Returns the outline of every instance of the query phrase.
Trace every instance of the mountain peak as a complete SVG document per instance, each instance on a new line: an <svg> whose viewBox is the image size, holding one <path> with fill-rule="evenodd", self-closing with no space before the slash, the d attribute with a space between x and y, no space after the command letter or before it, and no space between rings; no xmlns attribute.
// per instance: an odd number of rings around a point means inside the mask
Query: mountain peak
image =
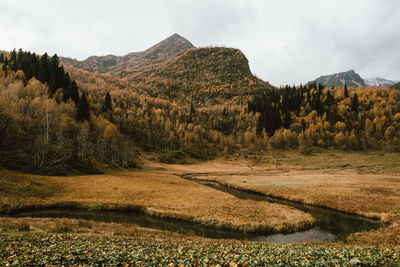
<svg viewBox="0 0 400 267"><path fill-rule="evenodd" d="M189 49L194 48L193 44L189 41L183 37L176 33L174 33L174 34L163 40L157 44L144 51L144 57L150 59L155 59L167 57L178 54L184 51Z"/></svg>
<svg viewBox="0 0 400 267"><path fill-rule="evenodd" d="M186 48L184 50L188 49L189 48L194 48L195 46L189 41L187 39L176 33L173 34L160 42L152 47L167 46L177 46L182 48Z"/></svg>
<svg viewBox="0 0 400 267"><path fill-rule="evenodd" d="M322 84L325 86L344 86L345 83L349 86L353 86L357 87L360 86L365 86L365 83L363 79L352 69L346 72L342 72L329 75L322 76L318 78L315 80L308 82L307 84L313 83Z"/></svg>
<svg viewBox="0 0 400 267"><path fill-rule="evenodd" d="M165 39L166 40L170 39L172 40L176 40L183 39L187 41L188 43L189 41L187 39L176 33L173 34Z"/></svg>
<svg viewBox="0 0 400 267"><path fill-rule="evenodd" d="M367 86L378 86L389 87L397 83L399 81L394 81L390 80L380 77L372 77L370 78L365 78L364 81Z"/></svg>

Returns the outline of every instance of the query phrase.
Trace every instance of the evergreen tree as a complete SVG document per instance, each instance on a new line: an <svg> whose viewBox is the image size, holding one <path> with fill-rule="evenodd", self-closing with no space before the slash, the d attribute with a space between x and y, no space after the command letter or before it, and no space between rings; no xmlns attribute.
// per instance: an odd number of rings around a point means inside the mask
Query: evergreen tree
<svg viewBox="0 0 400 267"><path fill-rule="evenodd" d="M4 60L5 58L3 53L1 53L0 56L0 63L4 63Z"/></svg>
<svg viewBox="0 0 400 267"><path fill-rule="evenodd" d="M329 109L334 103L334 98L332 94L331 95L330 90L328 90L326 94L326 104L328 107Z"/></svg>
<svg viewBox="0 0 400 267"><path fill-rule="evenodd" d="M17 69L17 54L15 49L13 49L10 54L10 59L9 66L11 70L16 71Z"/></svg>
<svg viewBox="0 0 400 267"><path fill-rule="evenodd" d="M78 103L79 99L79 90L76 82L74 81L73 80L69 86L70 90L70 97L75 103L76 104Z"/></svg>
<svg viewBox="0 0 400 267"><path fill-rule="evenodd" d="M17 58L17 53L15 49L13 49L10 54L10 61L16 62Z"/></svg>
<svg viewBox="0 0 400 267"><path fill-rule="evenodd" d="M52 58L50 59L49 64L49 80L50 78L49 84L50 90L52 94L59 88L65 88L62 83L62 78L63 72L60 76L60 70L58 66L59 64L59 60L57 54L54 54Z"/></svg>
<svg viewBox="0 0 400 267"><path fill-rule="evenodd" d="M319 83L318 86L318 93L321 95L324 88L323 84Z"/></svg>
<svg viewBox="0 0 400 267"><path fill-rule="evenodd" d="M61 77L62 88L67 88L69 85L70 87L71 81L70 77L68 73L64 73L64 70L62 66L61 65L60 72L62 71L62 75L61 73L62 79ZM78 94L78 99L76 100L79 100L79 96Z"/></svg>
<svg viewBox="0 0 400 267"><path fill-rule="evenodd" d="M347 86L347 85L345 82L344 89L344 96L345 98L349 98L349 94Z"/></svg>
<svg viewBox="0 0 400 267"><path fill-rule="evenodd" d="M50 80L50 75L49 62L49 58L46 52L44 55L42 55L39 61L38 79L40 81L48 84ZM50 92L51 96L53 92Z"/></svg>
<svg viewBox="0 0 400 267"><path fill-rule="evenodd" d="M286 112L284 115L283 122L283 126L287 129L289 129L291 124L292 124L292 119L289 112Z"/></svg>
<svg viewBox="0 0 400 267"><path fill-rule="evenodd" d="M5 74L6 78L8 75L8 69L7 71L8 60L6 57L2 66L2 69Z"/></svg>
<svg viewBox="0 0 400 267"><path fill-rule="evenodd" d="M359 103L358 97L356 93L354 93L353 97L351 99L351 110L356 112L358 111Z"/></svg>
<svg viewBox="0 0 400 267"><path fill-rule="evenodd" d="M104 100L102 107L102 112L106 113L107 112L109 111L112 112L112 100L110 95L108 91L107 93Z"/></svg>
<svg viewBox="0 0 400 267"><path fill-rule="evenodd" d="M79 92L78 87L75 81L73 81L65 88L63 88L63 101L65 102L71 99L77 104L79 100Z"/></svg>
<svg viewBox="0 0 400 267"><path fill-rule="evenodd" d="M87 97L85 92L82 92L82 94L80 98L77 107L78 105L77 115L77 119L78 121L82 121L86 120L89 121L90 119L90 107L88 101L87 102Z"/></svg>

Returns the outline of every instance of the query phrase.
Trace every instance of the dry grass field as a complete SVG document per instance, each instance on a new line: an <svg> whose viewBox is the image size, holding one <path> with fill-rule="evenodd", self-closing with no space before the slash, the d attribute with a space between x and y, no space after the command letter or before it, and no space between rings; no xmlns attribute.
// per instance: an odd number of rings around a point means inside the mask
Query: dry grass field
<svg viewBox="0 0 400 267"><path fill-rule="evenodd" d="M90 220L85 220L62 218L10 218L5 217L0 219L0 233L6 233L10 235L18 235L25 232L25 233L62 234L76 234L82 236L100 236L112 238L113 237L125 237L127 236L138 239L151 240L164 240L176 242L185 242L192 241L209 242L212 240L194 235L184 235L178 233L149 228L145 228L130 224L112 223L98 222Z"/></svg>
<svg viewBox="0 0 400 267"><path fill-rule="evenodd" d="M92 175L61 177L51 177L22 174L2 169L0 176L0 199L3 212L29 207L79 207L89 209L139 209L150 215L191 221L217 228L226 228L244 231L287 231L309 227L314 221L311 215L283 205L238 199L230 195L190 181L185 180L165 170L149 169L144 171L128 170L116 171L103 175Z"/></svg>
<svg viewBox="0 0 400 267"><path fill-rule="evenodd" d="M226 193L178 177L188 172L196 178L216 181L231 187L254 191L267 195L289 199L372 217L378 217L391 225L376 230L353 234L348 241L358 244L382 245L400 245L400 155L393 153L354 153L328 150L316 152L308 157L295 152L274 152L260 156L255 155L244 158L236 157L227 160L219 159L212 161L181 165L165 164L145 161L142 170L112 170L103 175L91 175L56 177L29 175L5 170L0 170L0 199L3 212L24 207L67 206L95 209L140 209L153 216L166 217L198 222L215 227L224 227L248 231L273 228L279 230L302 228L313 222L313 217L300 211L277 204L238 199ZM91 222L92 228L79 225L79 220L67 220L74 232L108 235L118 234L156 237L162 239L170 238L185 239L182 235L156 230L150 230L138 227L114 224L108 227L101 223ZM54 231L61 222L57 219L18 219L0 218L0 227L12 231L27 222L34 231Z"/></svg>
<svg viewBox="0 0 400 267"><path fill-rule="evenodd" d="M234 188L255 191L263 194L331 208L347 212L373 217L377 217L384 221L389 222L390 226L374 231L357 233L350 238L356 243L375 244L386 243L400 245L400 155L395 153L354 153L335 151L322 151L307 157L296 152L277 152L261 156L256 156L245 159L233 159L229 161L220 161L208 162L201 164L168 166L176 172L193 173L195 178L215 181Z"/></svg>

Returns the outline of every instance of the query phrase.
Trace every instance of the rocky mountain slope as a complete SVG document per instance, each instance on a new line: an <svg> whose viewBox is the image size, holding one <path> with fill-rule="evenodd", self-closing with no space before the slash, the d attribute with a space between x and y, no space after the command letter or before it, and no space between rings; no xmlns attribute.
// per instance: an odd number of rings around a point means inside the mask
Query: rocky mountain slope
<svg viewBox="0 0 400 267"><path fill-rule="evenodd" d="M365 86L365 83L363 79L354 70L350 70L346 72L337 73L335 74L322 76L314 80L307 83L307 85L313 83L322 84L328 87L335 86L344 86L344 84L347 84L347 86L354 86L356 87L361 86Z"/></svg>
<svg viewBox="0 0 400 267"><path fill-rule="evenodd" d="M247 59L241 51L237 49L218 47L208 47L196 48L187 40L176 33L152 47L142 52L130 53L122 57L115 56L91 57L83 61L62 58L62 62L66 65L81 69L83 69L127 82L137 84L152 96L176 99L202 104L215 103L238 97L245 98L261 90L272 88L270 84L259 79L252 75Z"/></svg>
<svg viewBox="0 0 400 267"><path fill-rule="evenodd" d="M61 62L67 65L82 69L88 70L88 71L101 73L110 72L116 73L121 72L125 69L130 68L153 61L175 55L183 51L194 47L193 44L178 34L173 34L173 35L144 51L140 52L133 52L123 56L108 55L104 56L92 56L82 61L63 57L61 58Z"/></svg>

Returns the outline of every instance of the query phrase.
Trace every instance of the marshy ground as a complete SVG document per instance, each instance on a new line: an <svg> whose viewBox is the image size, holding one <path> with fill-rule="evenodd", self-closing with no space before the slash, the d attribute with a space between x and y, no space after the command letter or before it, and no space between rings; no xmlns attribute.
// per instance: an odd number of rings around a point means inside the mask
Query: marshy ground
<svg viewBox="0 0 400 267"><path fill-rule="evenodd" d="M348 264L350 259L359 259L372 265L399 263L400 227L400 155L393 153L350 153L330 150L316 152L307 156L294 152L274 152L267 154L216 160L183 165L165 164L146 161L142 170L112 170L103 175L85 175L62 177L36 176L1 169L0 184L0 197L3 212L26 207L67 206L88 209L140 209L153 216L173 218L200 223L214 227L225 227L242 231L272 228L276 230L301 228L312 223L314 219L308 214L284 205L238 199L229 194L183 179L179 176L189 173L198 179L212 180L232 187L372 217L377 217L390 224L377 230L352 234L345 242L333 243L286 245L274 245L225 240L215 240L125 224L96 222L91 220L44 218L0 218L1 241L0 256L3 263L11 262L15 254L22 253L27 263L33 263L26 251L33 249L41 242L54 242L62 247L72 244L79 250L93 242L107 250L104 263L116 265L115 257L125 260L118 262L147 262L142 258L143 246L149 255L156 255L166 261L186 263L183 257L192 255L190 263L217 263L218 258L210 256L224 252L229 263L268 263L273 258L288 264L291 256L294 263L315 262L318 257L332 264ZM113 241L117 247L122 241L124 251L129 244L139 255L123 254L108 247ZM72 248L58 251L75 255L73 263L86 263ZM158 246L166 253L161 256L154 251L152 246ZM189 253L192 248L203 248L196 256ZM98 253L87 247L88 253ZM48 259L47 263L58 263Z"/></svg>

